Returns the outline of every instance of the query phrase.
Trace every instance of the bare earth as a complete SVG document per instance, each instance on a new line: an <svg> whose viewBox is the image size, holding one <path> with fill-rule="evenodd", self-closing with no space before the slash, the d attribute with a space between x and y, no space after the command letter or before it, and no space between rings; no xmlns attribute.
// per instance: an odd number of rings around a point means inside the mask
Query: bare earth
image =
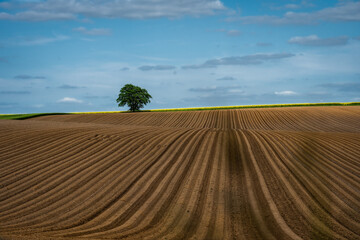
<svg viewBox="0 0 360 240"><path fill-rule="evenodd" d="M342 107L309 107L150 113L100 114L47 116L21 121L0 119L0 239L251 239L360 239L360 106Z"/></svg>

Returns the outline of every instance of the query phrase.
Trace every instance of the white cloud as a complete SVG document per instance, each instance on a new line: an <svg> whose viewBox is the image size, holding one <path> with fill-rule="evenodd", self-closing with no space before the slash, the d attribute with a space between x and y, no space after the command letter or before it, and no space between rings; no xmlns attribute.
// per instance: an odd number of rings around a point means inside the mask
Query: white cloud
<svg viewBox="0 0 360 240"><path fill-rule="evenodd" d="M232 93L245 93L245 91L240 89L231 89L227 92Z"/></svg>
<svg viewBox="0 0 360 240"><path fill-rule="evenodd" d="M271 6L270 9L275 10L284 10L289 9L294 10L307 7L314 7L315 5L304 0L302 1L298 4L296 4L292 3L281 6Z"/></svg>
<svg viewBox="0 0 360 240"><path fill-rule="evenodd" d="M0 20L6 20L25 21L37 21L58 20L69 20L74 19L77 17L75 15L71 13L53 12L41 11L37 11L29 10L29 11L14 13L16 14L10 14L5 12L1 12L0 15Z"/></svg>
<svg viewBox="0 0 360 240"><path fill-rule="evenodd" d="M68 36L60 35L55 35L54 37L42 38L44 37L39 38L29 39L23 40L17 43L17 45L27 46L40 45L48 44L49 43L61 41L68 40L69 38Z"/></svg>
<svg viewBox="0 0 360 240"><path fill-rule="evenodd" d="M296 9L301 8L301 5L297 4L286 4L284 7L284 8L289 9Z"/></svg>
<svg viewBox="0 0 360 240"><path fill-rule="evenodd" d="M290 96L297 95L297 93L293 91L287 90L286 91L282 91L278 92L276 90L275 95L284 96Z"/></svg>
<svg viewBox="0 0 360 240"><path fill-rule="evenodd" d="M159 70L171 70L176 69L176 67L171 65L154 65L156 66L148 65L142 65L144 66L140 66L138 69L142 71Z"/></svg>
<svg viewBox="0 0 360 240"><path fill-rule="evenodd" d="M20 3L11 3L11 8L24 10L16 13L8 13L6 12L0 13L0 20L40 21L53 20L69 20L78 18L79 16L87 18L122 18L135 19L158 18L162 17L171 18L178 18L184 16L189 16L212 15L219 11L227 9L220 0L185 0L179 1L157 0L145 0L129 1L107 0L102 1L96 0L47 0L47 1Z"/></svg>
<svg viewBox="0 0 360 240"><path fill-rule="evenodd" d="M316 35L309 35L311 36L299 37L301 36L292 37L288 42L292 44L295 44L307 46L331 46L346 45L348 42L349 38L345 36L336 37L332 38L320 38Z"/></svg>
<svg viewBox="0 0 360 240"><path fill-rule="evenodd" d="M229 76L224 76L226 77L219 78L215 80L222 81L230 81L237 80L233 77Z"/></svg>
<svg viewBox="0 0 360 240"><path fill-rule="evenodd" d="M247 55L243 56L239 56L225 57L216 59L212 59L208 60L202 64L198 65L187 65L182 67L182 69L193 69L210 68L214 68L221 65L256 65L264 63L266 61L268 61L280 59L293 57L296 55L289 53L259 53L257 54Z"/></svg>
<svg viewBox="0 0 360 240"><path fill-rule="evenodd" d="M29 80L40 79L44 80L47 78L43 76L35 76L24 74L19 74L21 75L17 75L13 78L21 80Z"/></svg>
<svg viewBox="0 0 360 240"><path fill-rule="evenodd" d="M312 24L317 23L322 21L337 22L360 21L360 2L352 2L350 1L341 3L334 7L325 8L321 10L312 12L293 12L291 11L287 12L282 16L267 15L253 16L234 17L228 18L228 21L240 21L246 24L271 24L275 25L290 24Z"/></svg>
<svg viewBox="0 0 360 240"><path fill-rule="evenodd" d="M189 91L194 92L208 94L222 95L237 94L241 93L241 94L245 93L242 89L242 87L237 85L234 85L230 86L216 86L204 87L192 88L188 89Z"/></svg>
<svg viewBox="0 0 360 240"><path fill-rule="evenodd" d="M80 100L79 100L75 98L69 97L65 97L57 101L59 103L81 103L84 101Z"/></svg>
<svg viewBox="0 0 360 240"><path fill-rule="evenodd" d="M80 27L72 29L77 32L81 33L85 35L97 36L106 35L111 35L111 31L110 29L98 28L91 29L87 29L84 27Z"/></svg>
<svg viewBox="0 0 360 240"><path fill-rule="evenodd" d="M241 35L241 32L238 30L234 29L230 30L222 29L217 29L214 31L219 32L223 32L227 34L229 36L237 36Z"/></svg>
<svg viewBox="0 0 360 240"><path fill-rule="evenodd" d="M238 36L242 33L238 30L229 30L228 32L227 30L227 35L232 36Z"/></svg>

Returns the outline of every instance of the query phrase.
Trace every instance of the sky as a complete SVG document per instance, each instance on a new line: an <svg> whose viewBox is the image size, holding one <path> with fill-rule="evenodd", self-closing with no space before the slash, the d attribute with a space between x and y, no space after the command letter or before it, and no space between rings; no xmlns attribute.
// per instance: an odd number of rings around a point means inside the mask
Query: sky
<svg viewBox="0 0 360 240"><path fill-rule="evenodd" d="M291 103L336 102L360 102L360 1L334 0L279 0L275 1L205 0L24 0L12 1L0 1L0 113L83 112L128 110L127 106L118 108L116 101L120 90L128 82L146 89L153 97L145 109Z"/></svg>

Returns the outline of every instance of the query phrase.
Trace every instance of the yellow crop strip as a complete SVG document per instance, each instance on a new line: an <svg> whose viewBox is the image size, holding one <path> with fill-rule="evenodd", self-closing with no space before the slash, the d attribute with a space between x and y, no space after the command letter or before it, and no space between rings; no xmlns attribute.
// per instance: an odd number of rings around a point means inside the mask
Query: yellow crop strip
<svg viewBox="0 0 360 240"><path fill-rule="evenodd" d="M158 112L179 111L183 111L212 110L231 109L252 108L261 108L282 107L290 107L311 106L341 106L356 105L360 105L360 102L349 102L341 103L335 102L332 102L328 103L305 103L283 104L274 104L252 105L245 105L225 106L203 107L181 108L160 109L144 110L139 112ZM98 114L105 113L126 113L130 111L105 111L103 112L73 112L70 114L95 114L100 113Z"/></svg>
<svg viewBox="0 0 360 240"><path fill-rule="evenodd" d="M109 113L120 113L129 112L127 111L104 111L100 112L72 112L69 114L94 114Z"/></svg>
<svg viewBox="0 0 360 240"><path fill-rule="evenodd" d="M260 108L281 107L289 107L310 106L341 106L356 105L360 105L360 102L350 102L342 103L333 102L329 103L305 103L285 104L274 104L254 105L245 105L227 106L223 106L205 107L185 108L162 109L158 109L148 110L152 112L173 111L184 111L205 110L230 109L251 108Z"/></svg>

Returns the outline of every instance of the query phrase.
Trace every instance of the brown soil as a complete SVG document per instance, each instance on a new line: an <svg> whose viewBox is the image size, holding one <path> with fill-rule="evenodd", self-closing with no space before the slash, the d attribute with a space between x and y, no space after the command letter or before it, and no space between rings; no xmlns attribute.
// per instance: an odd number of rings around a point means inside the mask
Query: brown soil
<svg viewBox="0 0 360 240"><path fill-rule="evenodd" d="M337 239L360 239L360 106L345 107L309 107L153 113L101 114L47 116L21 121L0 119L0 239Z"/></svg>

